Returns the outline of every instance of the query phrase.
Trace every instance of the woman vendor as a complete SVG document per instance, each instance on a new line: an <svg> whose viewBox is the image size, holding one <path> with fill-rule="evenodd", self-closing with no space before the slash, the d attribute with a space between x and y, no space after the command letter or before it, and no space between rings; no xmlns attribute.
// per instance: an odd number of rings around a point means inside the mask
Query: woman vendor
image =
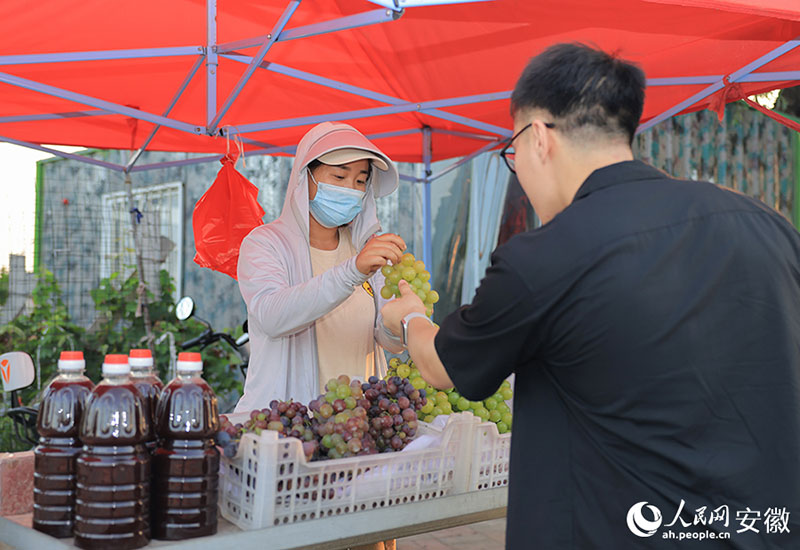
<svg viewBox="0 0 800 550"><path fill-rule="evenodd" d="M276 220L253 230L242 242L238 263L238 285L247 307L252 352L243 393L235 412L245 412L267 406L273 399L309 402L322 392L326 381L342 374L362 380L386 372L384 349L398 354L403 345L385 329L379 312L385 301L377 290L384 285L380 268L388 262L398 263L406 246L399 236L392 234L376 235L381 229L374 200L392 193L399 185L396 165L362 134L347 124L325 122L312 128L299 143L290 176L282 213Z"/></svg>

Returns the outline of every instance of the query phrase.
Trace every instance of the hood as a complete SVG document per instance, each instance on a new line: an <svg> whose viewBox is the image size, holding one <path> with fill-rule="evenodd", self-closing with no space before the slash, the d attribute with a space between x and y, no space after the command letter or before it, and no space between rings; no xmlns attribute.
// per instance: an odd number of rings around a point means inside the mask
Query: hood
<svg viewBox="0 0 800 550"><path fill-rule="evenodd" d="M291 173L281 217L284 221L296 223L308 242L309 229L308 225L309 207L307 165L329 151L345 148L357 148L369 151L381 157L390 168L386 171L382 171L371 165L369 184L363 201L362 210L350 224L351 234L353 243L359 250L372 234L380 230L375 198L388 195L397 189L399 181L398 170L392 160L352 126L342 123L324 122L311 129L302 139L298 145Z"/></svg>

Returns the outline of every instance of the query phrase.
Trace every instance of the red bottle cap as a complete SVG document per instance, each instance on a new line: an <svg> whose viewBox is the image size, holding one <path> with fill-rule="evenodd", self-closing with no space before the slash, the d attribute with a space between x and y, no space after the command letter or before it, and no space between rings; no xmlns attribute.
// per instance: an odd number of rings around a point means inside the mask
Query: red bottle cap
<svg viewBox="0 0 800 550"><path fill-rule="evenodd" d="M57 364L60 371L83 371L85 368L85 361L82 351L62 351Z"/></svg>
<svg viewBox="0 0 800 550"><path fill-rule="evenodd" d="M202 371L202 361L201 354L196 352L183 352L179 354L176 366L178 372L183 372L198 373Z"/></svg>
<svg viewBox="0 0 800 550"><path fill-rule="evenodd" d="M104 376L119 375L129 375L131 370L127 355L117 354L106 355L102 366L102 372Z"/></svg>
<svg viewBox="0 0 800 550"><path fill-rule="evenodd" d="M154 366L154 362L151 351L148 349L131 349L129 356L129 363L132 370L148 369Z"/></svg>

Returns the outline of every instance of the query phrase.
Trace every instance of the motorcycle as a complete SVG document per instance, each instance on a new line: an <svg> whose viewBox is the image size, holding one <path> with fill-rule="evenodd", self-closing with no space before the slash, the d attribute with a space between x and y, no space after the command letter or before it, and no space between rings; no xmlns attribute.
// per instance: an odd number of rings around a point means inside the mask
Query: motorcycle
<svg viewBox="0 0 800 550"><path fill-rule="evenodd" d="M234 339L231 335L224 332L216 332L208 321L201 318L195 314L195 302L191 297L185 296L179 300L175 308L176 318L183 322L193 317L207 328L198 336L179 344L180 349L185 350L197 347L201 350L221 340L227 343L239 359L239 364L234 366L241 372L243 381L246 377L250 354L250 347L247 320L242 325L244 333L238 338ZM239 395L218 395L221 412L228 412L232 410L238 400Z"/></svg>
<svg viewBox="0 0 800 550"><path fill-rule="evenodd" d="M4 393L10 393L11 407L6 409L4 414L12 420L14 429L14 438L22 445L29 445L33 446L38 443L37 422L38 408L24 405L18 391L32 385L35 379L35 370L32 358L25 352L10 352L0 355L0 377Z"/></svg>

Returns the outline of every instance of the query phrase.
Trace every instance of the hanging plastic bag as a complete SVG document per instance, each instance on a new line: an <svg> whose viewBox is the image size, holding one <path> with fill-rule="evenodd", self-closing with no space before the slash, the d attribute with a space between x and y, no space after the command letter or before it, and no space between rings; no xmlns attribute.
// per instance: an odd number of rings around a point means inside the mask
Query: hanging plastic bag
<svg viewBox="0 0 800 550"><path fill-rule="evenodd" d="M228 154L221 159L222 166L215 180L210 187L195 205L192 220L196 252L194 260L197 264L226 274L236 279L239 248L244 238L251 230L260 225L265 212L257 201L258 189L234 168L236 157Z"/></svg>

